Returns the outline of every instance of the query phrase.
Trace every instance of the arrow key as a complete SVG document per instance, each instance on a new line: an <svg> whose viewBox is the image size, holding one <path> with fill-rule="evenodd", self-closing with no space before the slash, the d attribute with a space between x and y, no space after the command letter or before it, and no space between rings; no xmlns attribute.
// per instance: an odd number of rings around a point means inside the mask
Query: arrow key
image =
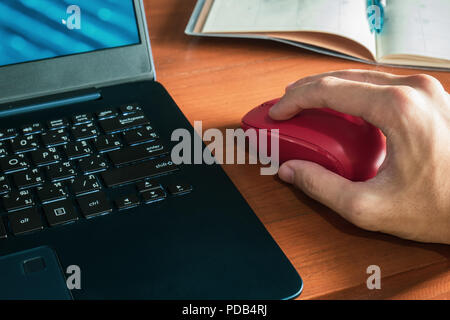
<svg viewBox="0 0 450 320"><path fill-rule="evenodd" d="M150 190L142 193L142 197L145 203L150 203L163 200L166 198L166 194L163 189L153 189L155 190Z"/></svg>
<svg viewBox="0 0 450 320"><path fill-rule="evenodd" d="M119 210L126 209L128 209L136 206L139 205L140 202L137 196L133 194L130 195L121 197L115 200L115 204Z"/></svg>
<svg viewBox="0 0 450 320"><path fill-rule="evenodd" d="M182 183L181 184L177 184L169 185L167 188L168 192L172 195L179 195L191 192L192 190L192 186L188 184Z"/></svg>

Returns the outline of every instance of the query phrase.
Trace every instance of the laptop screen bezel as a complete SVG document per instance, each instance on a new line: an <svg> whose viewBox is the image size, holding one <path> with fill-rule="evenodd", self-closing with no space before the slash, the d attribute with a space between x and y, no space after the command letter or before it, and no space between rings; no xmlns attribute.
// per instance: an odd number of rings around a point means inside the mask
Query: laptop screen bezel
<svg viewBox="0 0 450 320"><path fill-rule="evenodd" d="M90 88L99 88L103 86L121 83L155 78L149 38L144 8L142 0L133 0L139 35L140 43L123 47L112 48L37 61L0 67L0 104L9 103L20 100L31 99L36 97Z"/></svg>

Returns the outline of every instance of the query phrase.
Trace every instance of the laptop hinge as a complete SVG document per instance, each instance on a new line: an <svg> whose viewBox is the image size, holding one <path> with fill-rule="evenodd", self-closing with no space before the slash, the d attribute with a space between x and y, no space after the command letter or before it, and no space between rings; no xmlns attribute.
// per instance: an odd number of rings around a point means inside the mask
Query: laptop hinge
<svg viewBox="0 0 450 320"><path fill-rule="evenodd" d="M4 117L13 115L56 107L96 100L101 99L102 96L100 91L97 89L85 89L79 90L75 93L74 92L70 92L48 96L44 98L38 98L16 102L12 104L0 105L0 117Z"/></svg>

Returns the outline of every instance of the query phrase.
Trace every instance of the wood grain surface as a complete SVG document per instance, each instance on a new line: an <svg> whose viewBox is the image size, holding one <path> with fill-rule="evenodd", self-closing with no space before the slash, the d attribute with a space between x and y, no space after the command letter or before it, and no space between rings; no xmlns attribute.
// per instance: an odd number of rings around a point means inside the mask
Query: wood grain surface
<svg viewBox="0 0 450 320"><path fill-rule="evenodd" d="M224 169L298 271L304 280L304 290L299 299L450 299L450 246L414 243L391 236L362 230L352 225L327 208L282 182L275 176L260 176L258 165L223 165ZM318 54L286 45L264 40L224 39L191 37L184 34L184 30L195 4L196 0L144 0L156 68L157 80L165 86L191 123L196 120L203 120L203 129L218 128L222 130L239 127L240 120L245 113L262 102L282 95L286 85L302 77L327 71L353 68L378 70L400 74L415 74L423 71L373 66ZM366 268L373 264L381 267L381 290L368 290L366 284L367 277ZM441 81L448 91L450 90L450 73L426 71Z"/></svg>

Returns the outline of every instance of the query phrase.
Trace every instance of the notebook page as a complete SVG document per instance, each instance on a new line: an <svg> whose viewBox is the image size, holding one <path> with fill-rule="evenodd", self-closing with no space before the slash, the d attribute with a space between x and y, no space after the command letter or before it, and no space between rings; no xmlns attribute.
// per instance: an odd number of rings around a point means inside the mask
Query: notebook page
<svg viewBox="0 0 450 320"><path fill-rule="evenodd" d="M344 36L360 43L375 54L375 37L370 31L366 13L366 0L325 0L321 1L315 0L214 0L213 4L202 30L205 33L287 32L302 31L322 32Z"/></svg>
<svg viewBox="0 0 450 320"><path fill-rule="evenodd" d="M377 38L377 58L379 59L387 55L411 55L450 60L450 0L388 0L385 12L385 23L383 31Z"/></svg>

